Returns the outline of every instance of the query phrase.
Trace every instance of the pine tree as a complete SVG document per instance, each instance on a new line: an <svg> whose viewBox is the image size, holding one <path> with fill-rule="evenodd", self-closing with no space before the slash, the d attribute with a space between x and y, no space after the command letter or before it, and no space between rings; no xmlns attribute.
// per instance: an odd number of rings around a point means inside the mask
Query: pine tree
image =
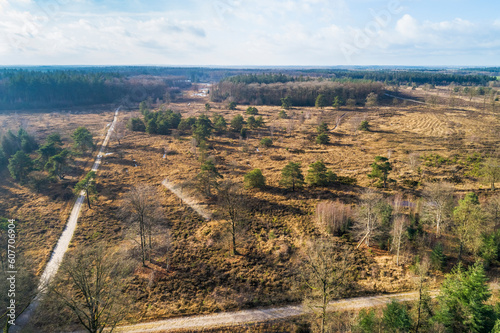
<svg viewBox="0 0 500 333"><path fill-rule="evenodd" d="M489 332L493 326L492 317L493 307L487 303L491 295L482 263L477 262L467 270L459 263L446 278L441 287L441 291L438 300L439 306L436 315L436 320L444 325L449 332Z"/></svg>
<svg viewBox="0 0 500 333"><path fill-rule="evenodd" d="M300 163L289 162L282 171L282 175L280 183L281 185L292 189L293 192L297 188L302 188L304 184L304 177L301 171L301 167Z"/></svg>
<svg viewBox="0 0 500 333"><path fill-rule="evenodd" d="M387 158L380 156L376 156L375 158L375 162L371 165L372 169L372 172L367 176L370 178L379 178L382 183L383 181L383 186L385 189L387 185L388 175L390 170L391 172L392 168L390 161L389 163Z"/></svg>
<svg viewBox="0 0 500 333"><path fill-rule="evenodd" d="M28 175L33 169L33 162L29 156L23 150L19 150L9 159L8 168L12 177L19 182L24 183L27 179Z"/></svg>

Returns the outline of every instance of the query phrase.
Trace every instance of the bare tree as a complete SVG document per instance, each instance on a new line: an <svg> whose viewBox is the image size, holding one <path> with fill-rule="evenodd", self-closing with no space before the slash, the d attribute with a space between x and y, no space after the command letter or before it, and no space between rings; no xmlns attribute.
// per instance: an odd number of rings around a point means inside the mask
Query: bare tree
<svg viewBox="0 0 500 333"><path fill-rule="evenodd" d="M347 228L349 221L353 215L351 206L343 203L338 200L336 201L325 201L319 202L316 208L316 220L320 228L328 233L336 235L340 233L342 230Z"/></svg>
<svg viewBox="0 0 500 333"><path fill-rule="evenodd" d="M381 222L381 216L379 208L383 200L383 195L374 191L374 190L369 189L360 195L360 203L356 210L356 218L354 222L353 230L356 236L360 240L357 247L364 243L368 246L370 246L370 242L378 233Z"/></svg>
<svg viewBox="0 0 500 333"><path fill-rule="evenodd" d="M52 283L48 293L48 301L62 303L74 315L76 320L90 333L99 333L108 328L111 332L119 321L123 319L130 307L130 303L124 290L128 278L134 270L131 263L124 260L115 254L111 254L102 244L76 251L70 257L65 259L61 267L57 280Z"/></svg>
<svg viewBox="0 0 500 333"><path fill-rule="evenodd" d="M496 230L499 228L500 224L500 194L496 194L495 196L490 197L488 201L485 206L485 215L487 218L491 226Z"/></svg>
<svg viewBox="0 0 500 333"><path fill-rule="evenodd" d="M241 186L228 181L221 183L217 196L220 209L220 215L227 220L227 229L231 237L231 252L233 255L238 254L237 247L237 239L238 235L243 229L247 216L247 210Z"/></svg>
<svg viewBox="0 0 500 333"><path fill-rule="evenodd" d="M396 265L399 266L400 250L402 246L403 239L404 233L408 225L408 217L405 215L399 215L394 219L392 233L392 240L393 248L396 253Z"/></svg>
<svg viewBox="0 0 500 333"><path fill-rule="evenodd" d="M500 181L500 160L498 159L492 158L488 158L483 164L483 166L481 170L481 174L483 181L491 186L491 190L495 192L495 183Z"/></svg>
<svg viewBox="0 0 500 333"><path fill-rule="evenodd" d="M138 227L138 232L140 239L139 243L141 251L142 264L145 266L145 262L151 258L152 247L153 229L157 226L163 215L158 199L158 193L154 187L147 185L136 185L125 195L120 208L120 216L127 220L132 225Z"/></svg>
<svg viewBox="0 0 500 333"><path fill-rule="evenodd" d="M408 165L413 173L416 173L421 163L420 162L420 154L415 152L408 155Z"/></svg>
<svg viewBox="0 0 500 333"><path fill-rule="evenodd" d="M124 138L126 129L126 122L122 120L116 122L114 129L112 133L112 137L117 141L120 146L121 144L120 140L121 140Z"/></svg>
<svg viewBox="0 0 500 333"><path fill-rule="evenodd" d="M432 305L432 299L429 293L428 287L425 281L428 273L429 268L429 264L428 260L425 256L424 259L417 264L416 266L418 277L418 282L417 280L419 296L414 307L416 313L415 326L415 333L418 333L421 328L425 331L429 331L430 320L433 316Z"/></svg>
<svg viewBox="0 0 500 333"><path fill-rule="evenodd" d="M437 183L429 183L425 188L423 192L423 197L425 198L424 207L424 219L432 224L436 225L436 237L440 237L441 231L444 225L449 219L451 215L453 207L453 198L454 188L451 183L443 182Z"/></svg>
<svg viewBox="0 0 500 333"><path fill-rule="evenodd" d="M336 243L331 239L317 239L308 243L304 251L300 269L302 282L310 292L304 299L304 305L312 311L319 323L319 332L323 332L327 331L328 324L327 309L328 303L332 300L341 296L352 286L356 275L354 261L354 254L352 248L348 245L340 243Z"/></svg>
<svg viewBox="0 0 500 333"><path fill-rule="evenodd" d="M243 232L247 218L248 211L243 193L242 187L241 186L230 181L224 181L221 185L217 194L218 203L220 208L220 216L227 221L225 225L228 232L231 236L231 254L238 254L237 243L238 236Z"/></svg>

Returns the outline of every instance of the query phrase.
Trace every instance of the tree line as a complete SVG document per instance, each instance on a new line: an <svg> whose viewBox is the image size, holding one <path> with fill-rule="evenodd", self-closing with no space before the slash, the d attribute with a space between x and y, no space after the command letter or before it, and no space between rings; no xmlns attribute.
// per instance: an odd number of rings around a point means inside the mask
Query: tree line
<svg viewBox="0 0 500 333"><path fill-rule="evenodd" d="M0 110L28 108L69 107L111 103L126 99L132 102L139 102L146 97L157 98L163 98L167 90L179 84L178 79L170 78L161 79L147 78L127 78L115 73L92 72L68 70L40 71L30 70L2 70L0 74Z"/></svg>
<svg viewBox="0 0 500 333"><path fill-rule="evenodd" d="M358 104L363 105L366 101L367 96L371 93L378 95L383 89L383 84L376 82L352 82L342 83L317 80L304 82L296 82L261 84L256 83L248 84L223 81L213 87L210 96L211 100L215 102L221 102L227 100L231 100L241 104L268 105L282 105L284 98L288 98L292 106L315 106L317 97L322 94L328 105L332 105L336 97L350 104Z"/></svg>

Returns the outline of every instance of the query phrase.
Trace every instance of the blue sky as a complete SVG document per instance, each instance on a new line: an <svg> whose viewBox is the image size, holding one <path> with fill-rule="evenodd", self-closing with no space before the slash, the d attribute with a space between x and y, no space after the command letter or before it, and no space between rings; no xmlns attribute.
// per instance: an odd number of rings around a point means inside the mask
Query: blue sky
<svg viewBox="0 0 500 333"><path fill-rule="evenodd" d="M500 51L500 3L482 0L268 0L215 0L211 1L191 0L178 1L98 0L0 0L0 65L148 65L309 66L363 65L460 66L498 66Z"/></svg>

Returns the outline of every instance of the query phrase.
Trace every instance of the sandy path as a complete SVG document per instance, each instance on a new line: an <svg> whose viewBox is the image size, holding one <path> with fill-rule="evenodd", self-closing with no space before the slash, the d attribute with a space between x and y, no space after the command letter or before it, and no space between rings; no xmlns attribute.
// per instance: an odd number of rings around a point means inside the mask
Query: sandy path
<svg viewBox="0 0 500 333"><path fill-rule="evenodd" d="M208 209L204 207L204 205L192 197L186 195L182 189L182 186L175 184L166 179L161 183L165 187L179 198L184 203L190 207L206 220L208 221L212 219L212 213Z"/></svg>
<svg viewBox="0 0 500 333"><path fill-rule="evenodd" d="M258 309L199 316L176 318L154 322L125 326L116 328L115 332L139 333L144 332L167 332L182 329L202 330L202 329L233 326L245 324L270 321L284 319L310 313L311 312L307 309L299 305L294 306L289 306L265 309ZM384 305L394 300L403 301L409 301L417 299L418 291L387 295L351 298L334 301L329 304L329 311L345 311ZM431 292L432 297L436 297L437 291Z"/></svg>
<svg viewBox="0 0 500 333"><path fill-rule="evenodd" d="M44 295L47 286L55 276L58 270L76 229L78 219L85 197L85 192L82 190L74 205L64 230L60 237L40 278L38 289L38 294L35 298L22 314L16 319L16 325L10 328L10 332L20 332L27 323L37 307L40 299ZM97 171L101 163L103 155L115 126L120 107L115 112L113 121L110 125L97 157L92 167L91 171Z"/></svg>

